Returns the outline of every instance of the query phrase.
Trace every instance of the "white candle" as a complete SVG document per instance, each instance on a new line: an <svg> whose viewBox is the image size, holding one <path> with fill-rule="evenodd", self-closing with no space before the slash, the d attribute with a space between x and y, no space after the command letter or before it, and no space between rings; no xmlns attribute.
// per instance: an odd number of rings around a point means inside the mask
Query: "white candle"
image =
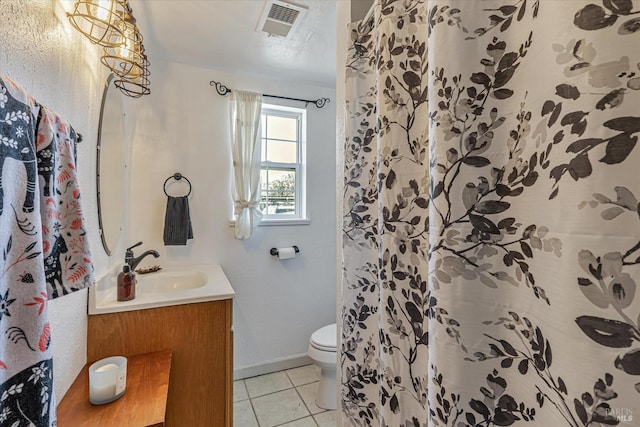
<svg viewBox="0 0 640 427"><path fill-rule="evenodd" d="M126 358L119 356L99 360L89 367L89 392L90 402L97 405L107 403L112 401L123 393L126 386Z"/></svg>
<svg viewBox="0 0 640 427"><path fill-rule="evenodd" d="M115 369L119 368L118 367L116 364L110 363L112 364L107 364L95 369L95 372L106 372Z"/></svg>
<svg viewBox="0 0 640 427"><path fill-rule="evenodd" d="M91 383L90 392L90 401L98 403L105 402L115 397L115 384L109 384L101 386L96 385Z"/></svg>

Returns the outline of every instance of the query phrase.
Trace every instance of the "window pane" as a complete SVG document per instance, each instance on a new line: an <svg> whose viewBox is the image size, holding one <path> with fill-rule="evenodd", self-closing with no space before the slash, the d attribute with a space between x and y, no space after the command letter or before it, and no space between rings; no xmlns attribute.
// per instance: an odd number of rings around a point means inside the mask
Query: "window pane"
<svg viewBox="0 0 640 427"><path fill-rule="evenodd" d="M266 136L267 138L280 139L292 141L297 141L297 119L293 118L272 116L267 116L267 131Z"/></svg>
<svg viewBox="0 0 640 427"><path fill-rule="evenodd" d="M284 190L295 191L295 170L268 169L268 176L269 184L268 189L273 191L274 190Z"/></svg>
<svg viewBox="0 0 640 427"><path fill-rule="evenodd" d="M297 143L274 140L263 140L263 146L267 146L266 158L263 157L264 160L273 162L286 163L297 163Z"/></svg>
<svg viewBox="0 0 640 427"><path fill-rule="evenodd" d="M260 124L261 150L261 159L262 165L261 169L260 208L264 215L274 217L283 216L294 217L299 214L296 210L301 201L297 199L299 190L296 186L296 173L302 148L300 138L301 115L285 112L273 106L273 110L266 108L262 111Z"/></svg>
<svg viewBox="0 0 640 427"><path fill-rule="evenodd" d="M281 192L278 191L274 192L269 192L269 202L270 206L273 210L272 214L295 214L295 193L287 192Z"/></svg>
<svg viewBox="0 0 640 427"><path fill-rule="evenodd" d="M276 214L295 214L295 196L293 196L289 193L263 191L261 195L260 209L263 214L273 215Z"/></svg>
<svg viewBox="0 0 640 427"><path fill-rule="evenodd" d="M263 214L273 215L278 214L295 214L295 196L296 192L295 185L295 170L270 169L264 168L261 171L261 199L260 208Z"/></svg>

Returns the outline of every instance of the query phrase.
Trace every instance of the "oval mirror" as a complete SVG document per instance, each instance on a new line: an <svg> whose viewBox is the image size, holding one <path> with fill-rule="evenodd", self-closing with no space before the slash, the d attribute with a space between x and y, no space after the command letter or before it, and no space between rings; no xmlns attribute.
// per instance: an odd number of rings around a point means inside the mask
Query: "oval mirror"
<svg viewBox="0 0 640 427"><path fill-rule="evenodd" d="M98 132L97 145L97 200L99 227L103 246L107 255L111 255L113 250L118 246L121 235L124 209L126 166L126 148L124 126L124 112L122 98L120 92L111 84L114 77L112 73L106 81L103 93Z"/></svg>

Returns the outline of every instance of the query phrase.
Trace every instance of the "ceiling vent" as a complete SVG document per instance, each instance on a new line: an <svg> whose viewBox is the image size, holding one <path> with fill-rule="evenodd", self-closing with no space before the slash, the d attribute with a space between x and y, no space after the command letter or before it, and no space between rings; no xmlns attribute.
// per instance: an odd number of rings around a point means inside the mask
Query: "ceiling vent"
<svg viewBox="0 0 640 427"><path fill-rule="evenodd" d="M279 0L267 0L263 12L256 29L259 32L263 32L267 33L271 36L276 36L287 37L307 10L307 8Z"/></svg>

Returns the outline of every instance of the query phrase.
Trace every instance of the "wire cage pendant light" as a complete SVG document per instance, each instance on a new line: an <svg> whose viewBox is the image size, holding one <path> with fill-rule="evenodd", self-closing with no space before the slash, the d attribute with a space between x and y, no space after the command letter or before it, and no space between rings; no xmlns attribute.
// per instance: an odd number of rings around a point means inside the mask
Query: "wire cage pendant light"
<svg viewBox="0 0 640 427"><path fill-rule="evenodd" d="M128 96L136 98L146 95L150 93L150 82L148 77L149 73L148 68L142 68L143 73L134 78L121 78L114 80L115 86L119 88L121 92Z"/></svg>
<svg viewBox="0 0 640 427"><path fill-rule="evenodd" d="M104 53L101 58L101 62L118 76L123 77L134 78L141 74L144 63L147 62L144 56L144 47L142 44L142 37L133 17L128 13L125 18L120 23L123 36L118 33L112 33L110 36L115 42L120 41L116 46L104 46Z"/></svg>
<svg viewBox="0 0 640 427"><path fill-rule="evenodd" d="M125 3L126 0L78 0L75 4L72 12L67 14L72 25L93 43L105 46L118 46L124 36L123 29L123 12L126 8Z"/></svg>
<svg viewBox="0 0 640 427"><path fill-rule="evenodd" d="M133 80L124 79L114 80L115 86L119 88L121 92L130 97L137 98L150 93L150 84L149 79L145 76L141 75L141 76Z"/></svg>
<svg viewBox="0 0 640 427"><path fill-rule="evenodd" d="M119 76L119 78L114 81L115 86L119 88L121 92L128 96L137 98L150 93L149 68L149 62L144 51L144 47L142 47L142 62L135 65L133 70L125 76Z"/></svg>
<svg viewBox="0 0 640 427"><path fill-rule="evenodd" d="M149 61L142 43L143 39L138 27L128 0L77 0L71 13L67 14L72 25L93 43L103 46L104 51L100 61L118 77L113 82L125 95L136 98L150 93L149 68Z"/></svg>

